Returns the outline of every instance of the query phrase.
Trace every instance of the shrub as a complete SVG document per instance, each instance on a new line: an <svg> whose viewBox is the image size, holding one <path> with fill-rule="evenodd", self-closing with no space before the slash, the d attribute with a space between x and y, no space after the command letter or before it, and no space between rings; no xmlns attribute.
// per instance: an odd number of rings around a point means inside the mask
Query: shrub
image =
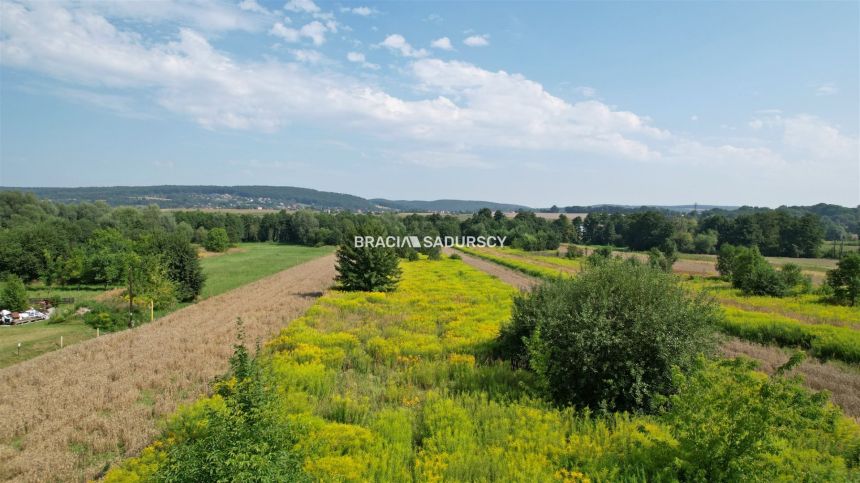
<svg viewBox="0 0 860 483"><path fill-rule="evenodd" d="M90 310L83 315L84 322L91 327L110 332L115 331L122 330L128 327L129 316L128 307L122 304L94 302L90 302L85 304L79 304L78 308L85 307ZM135 314L139 316L142 314L135 308Z"/></svg>
<svg viewBox="0 0 860 483"><path fill-rule="evenodd" d="M669 425L678 441L680 474L682 481L849 481L845 462L857 459L858 434L827 400L827 394L807 391L797 381L778 376L770 377L755 371L752 363L741 360L724 360L717 363L699 362L700 368L688 376L678 375L680 391L669 399L669 410L661 418Z"/></svg>
<svg viewBox="0 0 860 483"><path fill-rule="evenodd" d="M459 254L455 253L451 253L449 257L450 259L455 260L461 260L462 258Z"/></svg>
<svg viewBox="0 0 860 483"><path fill-rule="evenodd" d="M584 254L584 250L576 245L568 245L567 251L565 255L567 258L572 259L581 258Z"/></svg>
<svg viewBox="0 0 860 483"><path fill-rule="evenodd" d="M153 480L162 481L311 481L302 469L302 457L295 449L301 433L294 425L284 421L281 402L276 391L271 389L275 382L261 366L258 359L250 356L244 346L237 344L230 362L231 372L228 378L216 385L216 394L178 413L167 425L167 439L177 443L167 445Z"/></svg>
<svg viewBox="0 0 860 483"><path fill-rule="evenodd" d="M409 250L406 257L409 261L416 261L420 259L419 253L415 250Z"/></svg>
<svg viewBox="0 0 860 483"><path fill-rule="evenodd" d="M26 288L21 278L15 275L9 275L6 279L0 292L0 309L4 309L12 311L19 311L28 309L28 301Z"/></svg>
<svg viewBox="0 0 860 483"><path fill-rule="evenodd" d="M725 242L719 249L716 265L716 269L720 273L721 277L727 280L731 280L736 252L736 248L732 245Z"/></svg>
<svg viewBox="0 0 860 483"><path fill-rule="evenodd" d="M732 262L731 275L732 285L747 295L764 295L780 297L785 295L787 291L785 280L767 261L760 253L757 247L747 248L739 247L735 249Z"/></svg>
<svg viewBox="0 0 860 483"><path fill-rule="evenodd" d="M780 268L779 272L787 291L790 291L796 293L807 293L811 291L812 285L811 277L803 275L802 270L797 264L789 263L784 265Z"/></svg>
<svg viewBox="0 0 860 483"><path fill-rule="evenodd" d="M204 246L207 251L214 252L224 252L229 248L230 244L229 237L225 228L215 228L209 231L204 242Z"/></svg>
<svg viewBox="0 0 860 483"><path fill-rule="evenodd" d="M838 263L837 268L827 272L826 285L832 290L834 299L839 303L852 306L856 305L860 296L860 253L856 252L844 256Z"/></svg>
<svg viewBox="0 0 860 483"><path fill-rule="evenodd" d="M589 268L575 279L562 279L551 281L516 299L511 323L503 328L498 343L498 352L516 364L529 365L540 377L548 394L558 403L614 410L649 410L654 396L674 392L672 369L675 365L684 371L693 365L698 354L712 350L712 332L720 316L717 305L701 296L691 298L672 276L640 264L612 260Z"/></svg>
<svg viewBox="0 0 860 483"><path fill-rule="evenodd" d="M366 246L356 247L354 243L355 236L348 236L345 242L339 246L337 253L337 275L336 280L343 290L354 291L391 291L395 289L400 277L399 258L395 249L386 247L370 247ZM375 224L369 224L364 227L362 236L371 236L376 237L385 235L384 229Z"/></svg>
<svg viewBox="0 0 860 483"><path fill-rule="evenodd" d="M666 240L659 248L655 247L651 248L648 253L649 261L649 265L653 268L661 270L668 273L672 271L672 267L677 260L677 255L675 245L671 240Z"/></svg>

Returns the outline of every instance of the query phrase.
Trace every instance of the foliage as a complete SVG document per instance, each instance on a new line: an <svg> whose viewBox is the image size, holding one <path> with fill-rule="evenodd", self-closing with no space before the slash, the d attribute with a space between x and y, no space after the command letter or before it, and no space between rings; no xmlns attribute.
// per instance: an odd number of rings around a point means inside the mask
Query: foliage
<svg viewBox="0 0 860 483"><path fill-rule="evenodd" d="M29 303L26 288L22 280L18 277L14 275L9 275L6 278L0 291L0 309L15 311L27 310Z"/></svg>
<svg viewBox="0 0 860 483"><path fill-rule="evenodd" d="M377 237L386 235L384 229L377 224L370 223L362 227L360 235L349 236L347 241L340 245L337 252L337 275L336 280L342 289L353 291L359 290L368 291L390 291L395 289L400 276L399 258L395 249L386 247L355 246L354 236L370 236Z"/></svg>
<svg viewBox="0 0 860 483"><path fill-rule="evenodd" d="M846 254L839 262L836 269L832 270L827 273L827 284L832 290L836 301L840 303L852 306L856 306L860 297L860 253L855 253Z"/></svg>
<svg viewBox="0 0 860 483"><path fill-rule="evenodd" d="M714 363L699 362L699 368L688 375L676 374L679 392L668 399L670 410L660 418L672 427L677 440L682 479L688 481L846 481L850 478L845 462L856 466L860 440L856 425L846 419L828 402L826 393L810 394L795 381L779 377L768 377L752 370L753 364L737 360ZM831 440L824 435L846 434L841 440Z"/></svg>
<svg viewBox="0 0 860 483"><path fill-rule="evenodd" d="M204 243L204 247L207 251L214 252L224 252L230 247L230 240L227 231L223 228L220 227L209 230Z"/></svg>
<svg viewBox="0 0 860 483"><path fill-rule="evenodd" d="M591 267L572 280L559 279L545 284L517 298L511 323L503 329L500 340L504 355L515 361L527 360L540 377L548 394L558 403L613 410L650 410L654 396L674 392L671 370L674 366L688 371L698 354L712 350L711 334L719 318L717 307L702 297L690 297L672 276L636 263L613 261Z"/></svg>
<svg viewBox="0 0 860 483"><path fill-rule="evenodd" d="M668 273L672 273L672 268L678 257L674 241L668 240L658 247L653 247L648 251L649 267Z"/></svg>
<svg viewBox="0 0 860 483"><path fill-rule="evenodd" d="M456 260L406 262L398 291L385 293L331 291L302 317L294 321L254 359L248 353L234 360L232 374L217 384L216 394L176 413L159 441L108 473L106 481L170 480L161 476L171 474L193 481L262 481L278 455L284 455L283 480L348 481L672 481L695 476L698 468L708 467L711 455L695 453L694 429L709 427L675 424L682 412L651 416L620 413L596 415L586 410L556 407L537 397L539 388L533 374L495 362L489 356L489 347L511 310L512 288ZM765 419L775 445L755 454L754 462L742 455L724 459L727 467L764 466L771 481L789 481L798 474L815 481L837 480L856 475L857 424L838 418L828 427L826 413L807 403L811 395L801 389L778 392L780 417ZM772 402L757 383L747 389L743 376L726 377L720 368L707 364L680 382L681 391L667 408L691 408L700 400L715 401L710 418L695 420L696 424L742 417L725 398L743 394L751 408ZM245 408L276 407L255 412L257 433L244 430L234 418L248 418ZM726 436L728 442L745 434L739 430ZM693 384L694 377L721 384ZM260 395L251 398L237 397L239 393ZM260 476L243 473L251 468Z"/></svg>
<svg viewBox="0 0 860 483"><path fill-rule="evenodd" d="M177 299L182 302L192 301L200 295L203 289L205 279L197 252L189 242L191 240L180 233L158 235L153 237L144 249L159 256L166 269L166 277L175 283Z"/></svg>
<svg viewBox="0 0 860 483"><path fill-rule="evenodd" d="M78 304L77 309L84 307L89 310L82 316L85 323L94 329L99 329L106 332L111 332L126 329L129 318L128 308L116 303L88 301L90 302ZM133 312L135 317L142 318L144 317L139 307L135 307Z"/></svg>

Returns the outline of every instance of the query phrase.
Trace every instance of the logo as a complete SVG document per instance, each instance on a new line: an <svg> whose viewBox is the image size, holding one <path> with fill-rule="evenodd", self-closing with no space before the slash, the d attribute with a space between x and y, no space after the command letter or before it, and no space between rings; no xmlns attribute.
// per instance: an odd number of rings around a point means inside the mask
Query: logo
<svg viewBox="0 0 860 483"><path fill-rule="evenodd" d="M422 238L416 236L354 236L354 246L357 248L400 248L409 247L417 249L422 248L449 248L457 246L466 247L503 247L507 237L491 236L436 236L438 237L426 236Z"/></svg>

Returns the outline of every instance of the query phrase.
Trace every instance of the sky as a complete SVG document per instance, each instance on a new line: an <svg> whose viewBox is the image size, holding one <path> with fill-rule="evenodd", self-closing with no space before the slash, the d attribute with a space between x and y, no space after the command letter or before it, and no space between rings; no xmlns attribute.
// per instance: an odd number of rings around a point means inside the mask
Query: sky
<svg viewBox="0 0 860 483"><path fill-rule="evenodd" d="M390 199L474 199L518 203L536 207L599 204L710 204L771 206L821 203L860 205L860 2L363 2L355 3L308 0L159 1L0 1L0 186L82 186L192 184L296 186Z"/></svg>

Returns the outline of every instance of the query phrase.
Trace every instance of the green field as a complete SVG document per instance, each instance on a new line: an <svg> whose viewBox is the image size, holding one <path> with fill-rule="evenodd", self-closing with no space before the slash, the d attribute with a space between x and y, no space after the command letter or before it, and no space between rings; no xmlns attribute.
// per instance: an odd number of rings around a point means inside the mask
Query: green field
<svg viewBox="0 0 860 483"><path fill-rule="evenodd" d="M207 278L200 299L217 295L320 256L330 253L333 249L329 247L310 247L261 243L239 244L239 250L200 259ZM96 331L87 325L78 317L70 317L64 322L56 323L41 321L19 326L0 326L0 367L5 367L59 348L62 336L64 347L96 336ZM104 292L104 287L92 286L70 287L59 289L49 289L41 286L27 288L31 298L50 296L75 299L76 303L84 302ZM178 304L168 310L156 311L155 316L159 317L191 304ZM72 306L62 305L59 310L69 310ZM21 342L20 354L17 346Z"/></svg>
<svg viewBox="0 0 860 483"><path fill-rule="evenodd" d="M288 245L283 245L272 243L243 243L238 245L239 251L203 258L201 264L207 279L201 295L202 299L217 295L307 261L333 252L333 247L312 247Z"/></svg>

